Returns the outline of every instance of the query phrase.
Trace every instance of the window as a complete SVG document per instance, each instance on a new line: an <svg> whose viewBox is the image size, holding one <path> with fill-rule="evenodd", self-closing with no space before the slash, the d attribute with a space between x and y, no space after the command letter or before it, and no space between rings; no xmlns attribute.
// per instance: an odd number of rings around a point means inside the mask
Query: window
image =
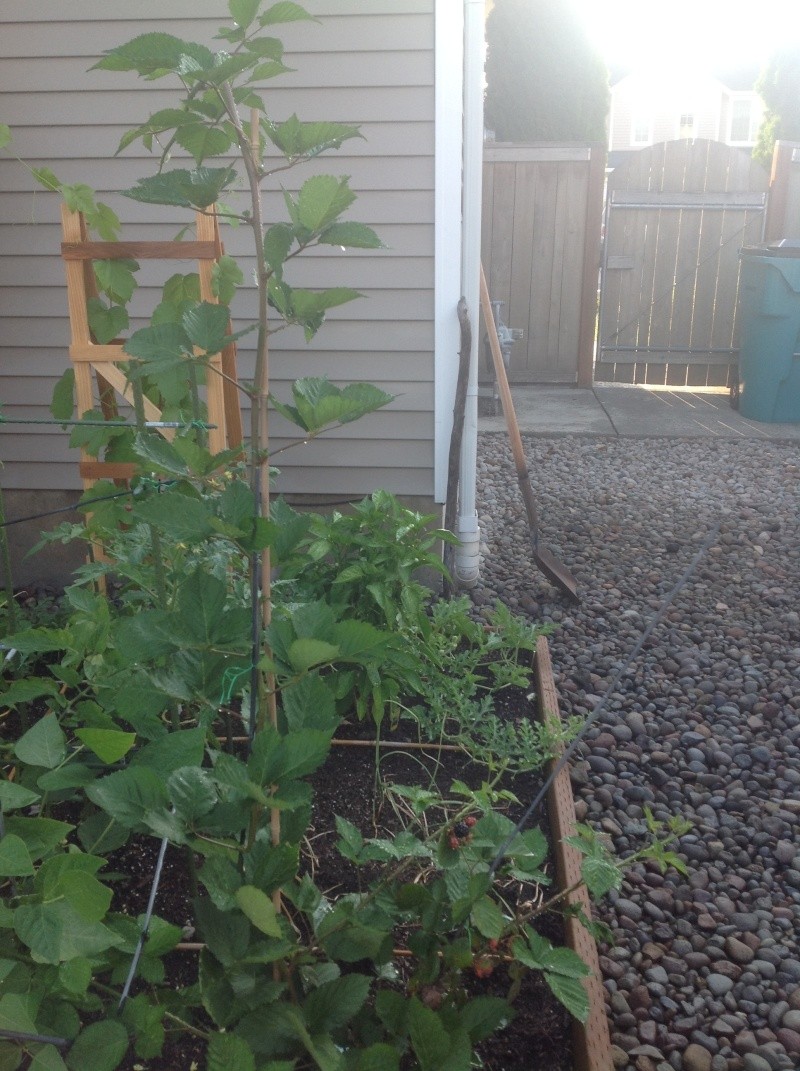
<svg viewBox="0 0 800 1071"><path fill-rule="evenodd" d="M733 143L751 143L755 141L755 134L753 118L753 100L746 98L734 98L731 103L730 128L729 141Z"/></svg>
<svg viewBox="0 0 800 1071"><path fill-rule="evenodd" d="M679 119L679 128L678 137L693 139L695 135L695 117L693 113L682 113Z"/></svg>
<svg viewBox="0 0 800 1071"><path fill-rule="evenodd" d="M647 145L651 143L652 139L652 126L650 117L643 115L636 115L633 120L631 130L631 143L635 145Z"/></svg>

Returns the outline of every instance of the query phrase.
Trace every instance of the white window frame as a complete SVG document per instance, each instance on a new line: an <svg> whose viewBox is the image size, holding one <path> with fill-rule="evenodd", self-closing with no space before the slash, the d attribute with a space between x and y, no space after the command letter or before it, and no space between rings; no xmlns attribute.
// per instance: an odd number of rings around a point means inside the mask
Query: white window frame
<svg viewBox="0 0 800 1071"><path fill-rule="evenodd" d="M729 108L727 121L726 140L729 145L734 146L749 147L754 145L757 137L758 123L755 113L756 100L754 94L750 92L730 93L729 102ZM734 107L735 103L742 101L749 103L750 109L748 135L748 140L733 140L733 133Z"/></svg>
<svg viewBox="0 0 800 1071"><path fill-rule="evenodd" d="M652 115L638 115L634 112L632 118L630 132L630 143L632 146L643 147L653 144L653 132L654 124ZM641 124L647 126L647 135L645 139L637 139L636 135L637 127Z"/></svg>

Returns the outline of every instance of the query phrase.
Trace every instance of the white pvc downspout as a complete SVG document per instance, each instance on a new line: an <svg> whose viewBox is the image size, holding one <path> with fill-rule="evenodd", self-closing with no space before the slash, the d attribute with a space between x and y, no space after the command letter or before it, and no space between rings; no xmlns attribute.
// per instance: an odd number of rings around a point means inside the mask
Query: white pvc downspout
<svg viewBox="0 0 800 1071"><path fill-rule="evenodd" d="M480 269L484 117L483 113L485 0L464 0L464 57L461 290L466 300L472 327L472 344L460 467L457 535L462 544L456 550L455 571L458 582L463 587L472 587L478 582L480 567L480 533L476 508L478 389L477 376L479 341L479 277Z"/></svg>

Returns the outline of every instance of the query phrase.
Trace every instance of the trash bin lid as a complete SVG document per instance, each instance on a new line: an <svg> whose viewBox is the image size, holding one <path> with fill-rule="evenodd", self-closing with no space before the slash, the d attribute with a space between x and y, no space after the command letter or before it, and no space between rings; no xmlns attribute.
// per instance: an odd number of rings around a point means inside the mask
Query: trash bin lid
<svg viewBox="0 0 800 1071"><path fill-rule="evenodd" d="M783 238L771 242L753 246L745 246L740 249L740 256L766 256L777 257L800 258L800 238Z"/></svg>

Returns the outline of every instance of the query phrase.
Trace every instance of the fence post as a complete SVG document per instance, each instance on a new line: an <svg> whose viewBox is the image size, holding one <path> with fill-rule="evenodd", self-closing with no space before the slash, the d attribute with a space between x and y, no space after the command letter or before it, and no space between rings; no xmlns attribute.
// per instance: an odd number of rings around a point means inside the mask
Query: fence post
<svg viewBox="0 0 800 1071"><path fill-rule="evenodd" d="M598 144L591 147L589 163L583 268L582 275L577 380L577 387L590 388L593 383L593 368L597 319L598 282L600 265L602 222L605 180L606 147Z"/></svg>

